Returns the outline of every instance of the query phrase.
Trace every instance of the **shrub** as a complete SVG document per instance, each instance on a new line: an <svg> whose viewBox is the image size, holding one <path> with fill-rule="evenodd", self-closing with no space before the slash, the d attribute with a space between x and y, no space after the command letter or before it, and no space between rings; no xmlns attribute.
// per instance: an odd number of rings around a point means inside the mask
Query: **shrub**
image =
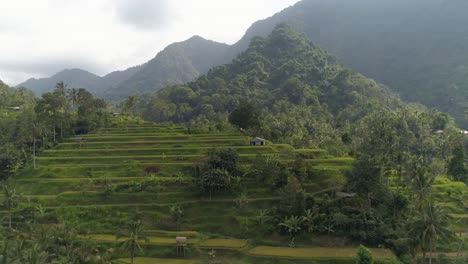
<svg viewBox="0 0 468 264"><path fill-rule="evenodd" d="M369 249L362 245L360 245L358 249L357 254L356 264L372 264L374 263L371 251Z"/></svg>

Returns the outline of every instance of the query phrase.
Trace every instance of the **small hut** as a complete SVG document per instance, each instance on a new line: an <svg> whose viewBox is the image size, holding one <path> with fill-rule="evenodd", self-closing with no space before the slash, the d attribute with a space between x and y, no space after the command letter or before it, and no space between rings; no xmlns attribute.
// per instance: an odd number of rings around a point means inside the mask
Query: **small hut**
<svg viewBox="0 0 468 264"><path fill-rule="evenodd" d="M251 139L250 144L252 146L262 146L266 145L266 140L258 137L255 137Z"/></svg>
<svg viewBox="0 0 468 264"><path fill-rule="evenodd" d="M176 252L177 256L184 256L185 258L185 248L187 245L187 237L176 237Z"/></svg>

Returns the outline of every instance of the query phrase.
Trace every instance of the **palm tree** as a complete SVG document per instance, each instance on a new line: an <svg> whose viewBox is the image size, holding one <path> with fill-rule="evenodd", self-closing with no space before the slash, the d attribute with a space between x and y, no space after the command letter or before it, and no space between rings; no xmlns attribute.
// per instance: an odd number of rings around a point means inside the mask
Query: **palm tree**
<svg viewBox="0 0 468 264"><path fill-rule="evenodd" d="M120 243L121 248L125 250L130 252L130 256L131 264L135 264L134 263L135 254L137 250L141 251L142 249L140 245L141 240L148 241L148 240L143 234L144 228L141 220L132 221L127 224L125 232L116 236L116 239L119 239L125 236L125 240Z"/></svg>
<svg viewBox="0 0 468 264"><path fill-rule="evenodd" d="M13 211L16 207L17 206L21 196L17 193L15 188L13 188L8 185L4 185L3 188L3 193L4 195L2 205L7 209L8 213L8 225L11 230L12 227L12 215Z"/></svg>
<svg viewBox="0 0 468 264"><path fill-rule="evenodd" d="M67 89L67 85L62 81L63 82L58 82L55 86L54 88L56 89L53 91L61 96L65 97L66 95Z"/></svg>
<svg viewBox="0 0 468 264"><path fill-rule="evenodd" d="M427 248L429 249L429 264L433 263L432 262L433 251L438 240L443 239L447 239L453 236L452 232L447 228L448 224L448 216L447 212L443 208L435 206L432 202L422 208L422 210L417 212L415 216L414 224L419 227L419 236L423 253L423 258L425 259Z"/></svg>
<svg viewBox="0 0 468 264"><path fill-rule="evenodd" d="M415 195L414 199L417 206L413 209L420 210L425 206L425 204L429 203L432 195L432 185L435 179L433 176L431 176L428 170L429 167L428 162L421 157L414 159L411 166L409 170L412 175L411 180L412 178L413 192Z"/></svg>
<svg viewBox="0 0 468 264"><path fill-rule="evenodd" d="M79 90L75 88L72 88L68 90L68 98L70 101L72 105L72 108L75 109L76 105L76 104L78 101Z"/></svg>

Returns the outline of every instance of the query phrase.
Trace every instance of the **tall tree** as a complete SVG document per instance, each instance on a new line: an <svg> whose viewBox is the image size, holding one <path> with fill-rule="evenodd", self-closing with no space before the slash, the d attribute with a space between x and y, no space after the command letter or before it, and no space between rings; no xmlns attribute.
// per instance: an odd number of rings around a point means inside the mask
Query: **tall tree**
<svg viewBox="0 0 468 264"><path fill-rule="evenodd" d="M120 244L121 248L122 248L130 253L130 258L131 264L134 264L134 260L136 252L142 250L141 245L140 246L141 241L149 241L144 235L144 226L140 220L135 220L129 222L125 227L124 232L119 233L116 237L117 239L124 238L124 239Z"/></svg>
<svg viewBox="0 0 468 264"><path fill-rule="evenodd" d="M468 170L465 163L466 161L466 157L465 150L463 146L457 146L453 151L453 155L449 162L448 167L448 173L452 178L453 179L457 181L467 182L468 184Z"/></svg>

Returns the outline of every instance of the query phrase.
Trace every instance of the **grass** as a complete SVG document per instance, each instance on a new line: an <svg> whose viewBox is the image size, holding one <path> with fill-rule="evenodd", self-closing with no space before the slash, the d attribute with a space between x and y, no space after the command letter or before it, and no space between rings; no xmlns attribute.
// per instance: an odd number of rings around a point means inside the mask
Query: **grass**
<svg viewBox="0 0 468 264"><path fill-rule="evenodd" d="M148 234L148 235L162 237L175 237L180 236L192 238L198 237L200 235L199 232L193 231L175 231L155 230L149 230L145 232Z"/></svg>
<svg viewBox="0 0 468 264"><path fill-rule="evenodd" d="M356 255L356 248L340 248L326 247L304 248L275 247L264 246L260 246L252 249L249 252L250 255L266 257L272 257L285 258L300 259L323 260L344 260L353 259ZM378 260L385 260L390 259L394 257L393 253L389 250L385 249L371 249L374 258Z"/></svg>
<svg viewBox="0 0 468 264"><path fill-rule="evenodd" d="M203 241L200 245L201 247L214 248L218 248L239 249L244 247L247 245L247 241L242 239L224 239L218 238L216 239L210 239Z"/></svg>
<svg viewBox="0 0 468 264"><path fill-rule="evenodd" d="M174 238L154 237L148 237L148 241L142 240L138 241L142 244L161 245L174 245L176 244L175 237ZM100 235L89 235L88 238L89 238L96 241L103 242L108 242L117 243L125 240L125 238L116 239L116 236L112 235L104 235L98 234ZM196 241L189 239L187 241L188 244L192 244Z"/></svg>
<svg viewBox="0 0 468 264"><path fill-rule="evenodd" d="M135 264L194 264L197 262L193 260L181 259L173 259L153 258L148 258L138 257L133 260L135 260ZM130 259L118 259L118 262L124 264L131 264Z"/></svg>
<svg viewBox="0 0 468 264"><path fill-rule="evenodd" d="M239 254L240 261L227 258L229 263L269 263L260 247L251 251L255 253L247 256L248 240L222 237L249 238L244 230L242 221L257 215L259 209L269 209L279 202L280 197L249 179L244 182L248 197L246 206L242 208L236 207L237 196L233 194L217 195L210 200L197 194L192 176L194 165L204 160L211 149L234 148L240 155L241 166L248 168L259 155L274 155L286 163L294 161L297 155L305 159L312 167L314 178L309 180L314 183L305 187L309 193L315 195L323 191L333 191L332 185L342 185L344 171L350 168L352 158L332 158L324 149L294 149L291 145L270 143L266 146L248 146L249 138L238 134L207 134L201 130L196 134L188 134L187 128L163 125L137 124L128 127L115 127L101 130L97 133L83 136L87 141L81 147L71 139L43 152L37 159L39 169L33 169L30 164L21 174L17 182L19 190L46 209L51 219L61 219L93 234L90 238L103 244L118 242L112 234L122 222L129 219L137 212L141 214L147 228L148 242L141 241L148 248L173 248L176 236L184 236L189 238L189 243L195 244L201 248L196 254L213 249L219 250L221 259L227 254ZM161 169L154 178L162 188L151 186L142 192L136 187L150 179L144 171L144 166L155 165ZM183 209L184 220L180 226L175 226L170 215L170 207L174 205L178 205ZM194 260L138 258L136 263L190 263ZM306 263L311 254L309 249L292 253L284 248L284 258L299 254L299 260L291 263ZM111 183L116 189L106 194L103 188ZM151 253L145 256L160 257L171 256ZM169 231L178 228L190 231ZM350 248L351 255L355 256L355 250ZM281 259L278 263L290 263ZM349 259L349 254L343 257ZM126 259L120 259L124 264ZM306 256L303 260L301 254ZM255 242L261 244L261 240Z"/></svg>

